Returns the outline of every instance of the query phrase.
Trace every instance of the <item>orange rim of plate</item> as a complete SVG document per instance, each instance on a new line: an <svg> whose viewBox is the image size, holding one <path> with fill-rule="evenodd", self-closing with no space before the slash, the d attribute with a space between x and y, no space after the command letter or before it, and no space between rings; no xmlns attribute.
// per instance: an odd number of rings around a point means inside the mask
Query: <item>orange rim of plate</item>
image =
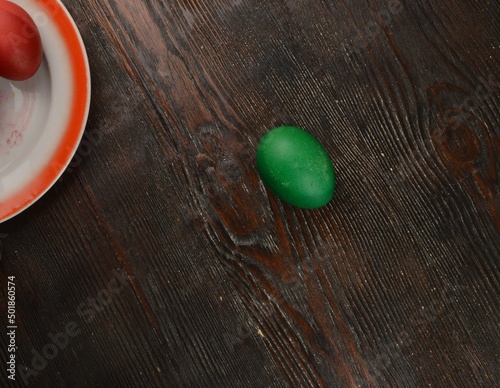
<svg viewBox="0 0 500 388"><path fill-rule="evenodd" d="M70 162L80 142L87 119L89 104L90 81L88 63L83 43L75 25L64 7L58 0L35 0L43 8L50 17L52 22L58 29L68 51L73 82L73 94L71 104L71 113L63 136L56 150L45 166L30 183L0 203L0 223L16 215L39 199L57 180Z"/></svg>

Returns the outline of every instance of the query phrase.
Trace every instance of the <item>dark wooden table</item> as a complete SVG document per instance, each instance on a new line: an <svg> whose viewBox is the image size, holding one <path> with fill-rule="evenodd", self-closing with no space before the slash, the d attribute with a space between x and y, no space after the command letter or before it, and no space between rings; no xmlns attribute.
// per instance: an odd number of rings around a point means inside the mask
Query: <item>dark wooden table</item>
<svg viewBox="0 0 500 388"><path fill-rule="evenodd" d="M0 265L0 305L3 316L7 309L7 276L16 276L18 329L18 375L14 386L53 387L449 387L495 387L500 380L499 246L500 58L500 5L498 1L448 0L347 0L343 1L269 0L204 1L200 0L66 0L66 4L80 30L88 51L92 77L92 105L83 145L63 178L38 203L1 226L3 253ZM265 132L284 123L302 127L321 140L336 166L338 188L332 202L318 210L299 210L280 201L262 185L255 167L255 148ZM13 385L5 376L7 337L3 334L0 346L3 368L1 386Z"/></svg>

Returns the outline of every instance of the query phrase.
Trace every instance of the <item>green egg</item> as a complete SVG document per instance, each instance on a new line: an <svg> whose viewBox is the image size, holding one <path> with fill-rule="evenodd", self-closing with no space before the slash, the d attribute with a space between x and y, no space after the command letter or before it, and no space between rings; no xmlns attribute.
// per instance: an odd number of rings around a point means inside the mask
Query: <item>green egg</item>
<svg viewBox="0 0 500 388"><path fill-rule="evenodd" d="M284 201L294 206L309 209L319 208L327 204L332 198L335 187L335 173L329 156L325 149L317 139L307 132L299 128L291 126L281 126L271 130L262 138L258 146L256 158L258 171L265 185L276 195Z"/></svg>

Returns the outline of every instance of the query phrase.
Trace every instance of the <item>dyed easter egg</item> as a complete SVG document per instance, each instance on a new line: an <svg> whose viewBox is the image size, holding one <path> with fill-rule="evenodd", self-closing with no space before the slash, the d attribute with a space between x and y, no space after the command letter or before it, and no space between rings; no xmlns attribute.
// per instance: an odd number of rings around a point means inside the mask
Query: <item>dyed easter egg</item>
<svg viewBox="0 0 500 388"><path fill-rule="evenodd" d="M30 15L22 8L18 5L9 1L0 0L0 77L12 80L25 80L33 76L37 71L42 61L43 53L41 38L38 29Z"/></svg>
<svg viewBox="0 0 500 388"><path fill-rule="evenodd" d="M291 126L282 126L271 130L262 138L258 146L256 158L258 171L264 183L273 193L284 201L296 207L311 209L322 207L330 201L333 195L335 187L335 172L330 157L321 143L309 133L299 128Z"/></svg>

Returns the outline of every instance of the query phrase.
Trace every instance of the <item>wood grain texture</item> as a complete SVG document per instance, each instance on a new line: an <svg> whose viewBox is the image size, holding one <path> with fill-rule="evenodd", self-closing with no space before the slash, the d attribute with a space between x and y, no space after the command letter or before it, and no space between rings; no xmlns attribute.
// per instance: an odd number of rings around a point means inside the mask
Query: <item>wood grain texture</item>
<svg viewBox="0 0 500 388"><path fill-rule="evenodd" d="M16 276L18 329L18 386L24 386L20 363L35 372L25 380L33 387L495 387L500 379L500 270L499 159L500 145L500 6L498 1L448 0L431 1L359 0L337 2L294 0L155 0L69 0L65 3L78 26L87 47L92 75L92 105L84 141L63 179L30 209L1 226L3 253L0 265L0 311L7 311L6 276ZM298 125L319 138L331 156L337 172L337 191L331 204L312 212L285 205L265 189L256 172L254 156L258 141L269 129L282 124ZM32 359L71 324L80 332L44 366ZM0 340L1 360L6 359L7 339ZM2 386L10 383L2 373Z"/></svg>

